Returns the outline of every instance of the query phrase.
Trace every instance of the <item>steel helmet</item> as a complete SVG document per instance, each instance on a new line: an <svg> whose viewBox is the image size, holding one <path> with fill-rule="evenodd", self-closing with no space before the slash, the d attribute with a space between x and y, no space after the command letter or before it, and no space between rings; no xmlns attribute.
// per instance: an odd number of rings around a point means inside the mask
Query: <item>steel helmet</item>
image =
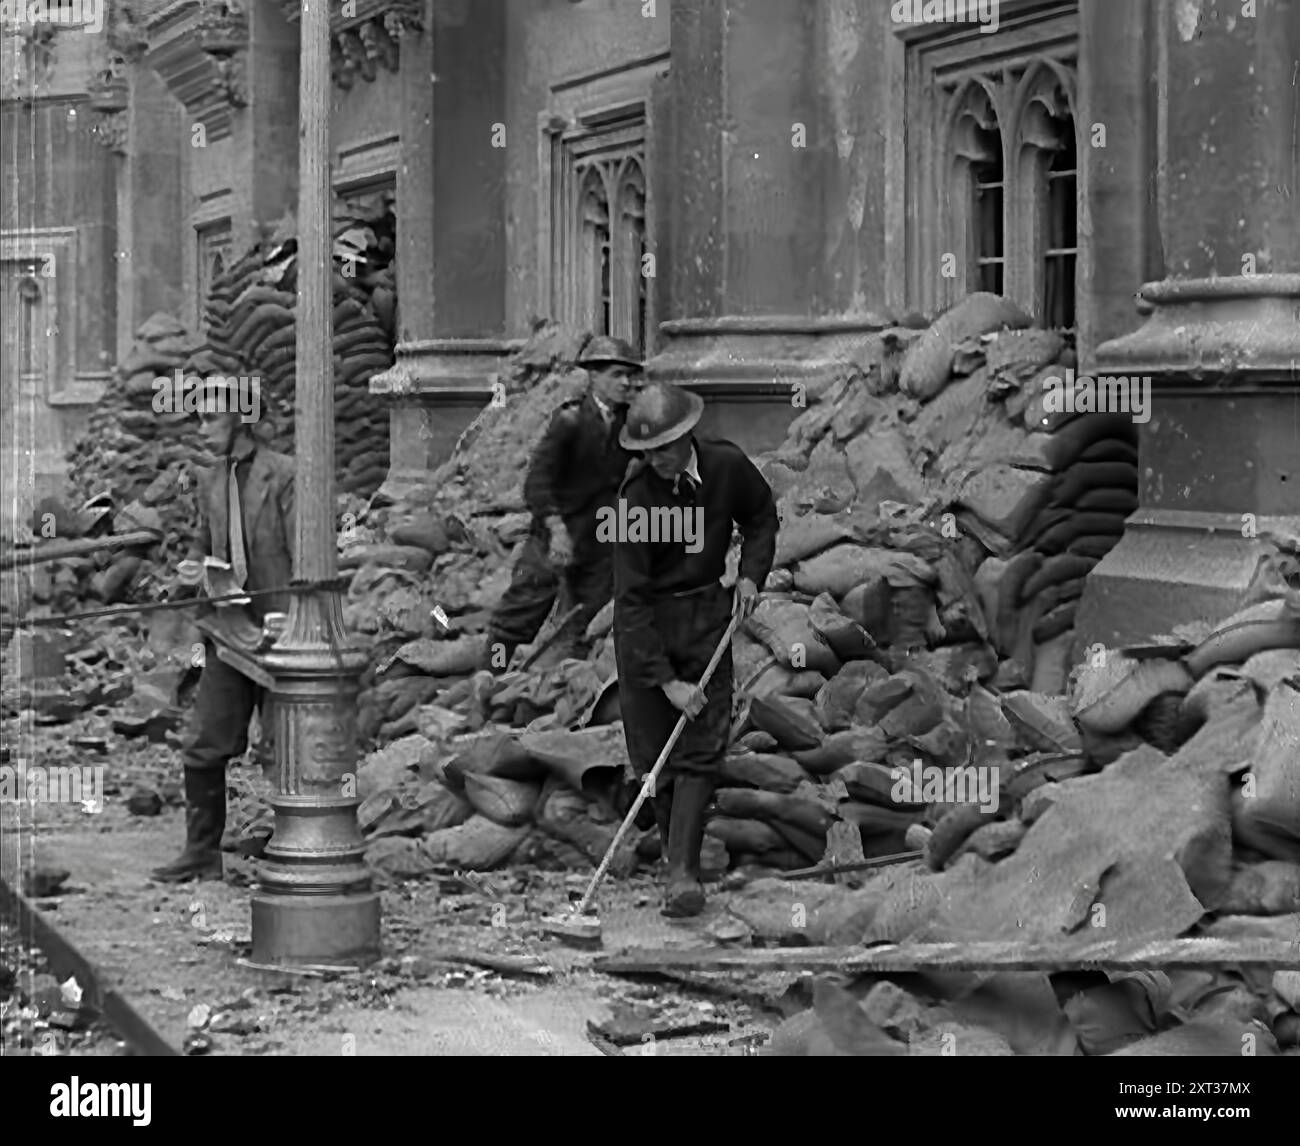
<svg viewBox="0 0 1300 1146"><path fill-rule="evenodd" d="M638 372L643 371L643 365L630 344L619 338L601 335L592 338L580 355L578 364L584 368L615 364L627 366Z"/></svg>
<svg viewBox="0 0 1300 1146"><path fill-rule="evenodd" d="M625 449L645 451L659 448L678 439L690 431L699 421L704 408L704 401L699 396L673 384L657 382L648 386L635 396L630 404L623 429L620 434L620 443Z"/></svg>

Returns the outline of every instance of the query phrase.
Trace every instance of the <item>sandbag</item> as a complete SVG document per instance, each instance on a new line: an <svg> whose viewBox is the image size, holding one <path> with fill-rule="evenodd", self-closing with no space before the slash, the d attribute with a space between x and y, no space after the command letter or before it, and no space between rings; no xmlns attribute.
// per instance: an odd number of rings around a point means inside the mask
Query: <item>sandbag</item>
<svg viewBox="0 0 1300 1146"><path fill-rule="evenodd" d="M1235 672L1254 683L1266 695L1288 678L1300 684L1300 649L1271 649L1254 654Z"/></svg>
<svg viewBox="0 0 1300 1146"><path fill-rule="evenodd" d="M437 677L467 674L478 668L482 655L483 646L482 637L467 635L450 640L437 640L421 638L400 647L395 654L396 659L420 669L428 675Z"/></svg>
<svg viewBox="0 0 1300 1146"><path fill-rule="evenodd" d="M507 860L516 847L527 837L529 829L525 827L510 827L499 824L483 815L476 815L463 824L432 833L424 839L422 847L426 856L433 862L474 871L491 870Z"/></svg>
<svg viewBox="0 0 1300 1146"><path fill-rule="evenodd" d="M784 567L813 556L838 543L853 538L855 534L851 518L845 514L808 513L798 516L787 516L783 522L777 536L774 567Z"/></svg>
<svg viewBox="0 0 1300 1146"><path fill-rule="evenodd" d="M764 752L748 752L739 754L728 754L724 756L720 768L720 777L727 783L782 793L793 792L799 784L808 781L808 774L798 762L789 756Z"/></svg>
<svg viewBox="0 0 1300 1146"><path fill-rule="evenodd" d="M774 825L780 830L783 824L811 836L824 838L835 817L818 802L791 795L774 793L760 790L735 788L718 790L716 800L719 810L725 816L744 819L757 818Z"/></svg>
<svg viewBox="0 0 1300 1146"><path fill-rule="evenodd" d="M1233 812L1233 833L1256 850L1275 859L1300 863L1300 687L1284 680L1268 695L1251 756L1251 775L1254 787L1254 796L1245 795L1243 786L1234 787Z"/></svg>
<svg viewBox="0 0 1300 1146"><path fill-rule="evenodd" d="M890 607L889 646L908 650L925 648L929 644L937 643L945 634L938 616L934 594L927 586L896 587L891 594Z"/></svg>
<svg viewBox="0 0 1300 1146"><path fill-rule="evenodd" d="M877 652L876 643L865 628L843 613L830 594L824 593L815 598L809 610L809 622L816 633L831 649L840 662L857 661L867 659Z"/></svg>
<svg viewBox="0 0 1300 1146"><path fill-rule="evenodd" d="M1004 328L1023 328L1031 325L1031 319L1010 300L988 292L975 292L968 295L936 320L909 348L904 358L899 377L900 391L923 402L933 398L948 384L957 343Z"/></svg>
<svg viewBox="0 0 1300 1146"><path fill-rule="evenodd" d="M1084 556L1099 559L1107 555L1119 543L1120 535L1090 535L1076 538L1069 543L1065 550L1067 554Z"/></svg>
<svg viewBox="0 0 1300 1146"><path fill-rule="evenodd" d="M882 575L872 575L848 591L841 600L841 612L861 625L877 644L888 641L891 611L890 604L892 589L887 579Z"/></svg>
<svg viewBox="0 0 1300 1146"><path fill-rule="evenodd" d="M1137 442L1123 438L1103 438L1084 449L1079 456L1080 462L1124 462L1135 467L1140 459Z"/></svg>
<svg viewBox="0 0 1300 1146"><path fill-rule="evenodd" d="M799 563L794 572L795 587L801 591L815 595L828 592L838 600L858 585L872 577L882 576L894 589L934 583L935 573L929 563L914 555L893 550L846 543L834 546L809 560Z"/></svg>
<svg viewBox="0 0 1300 1146"><path fill-rule="evenodd" d="M1122 535L1125 523L1125 515L1091 512L1070 513L1067 519L1047 528L1032 541L1034 548L1041 553L1048 554L1063 552L1073 540L1083 536Z"/></svg>
<svg viewBox="0 0 1300 1146"><path fill-rule="evenodd" d="M1105 491L1135 493L1138 487L1138 474L1136 466L1122 462L1081 462L1073 465L1056 479L1050 504L1056 506L1074 506L1082 496L1090 492Z"/></svg>
<svg viewBox="0 0 1300 1146"><path fill-rule="evenodd" d="M820 744L823 733L816 719L815 706L811 700L769 695L753 697L750 707L750 718L755 727L771 734L786 751L800 751L812 749Z"/></svg>
<svg viewBox="0 0 1300 1146"><path fill-rule="evenodd" d="M1032 638L1035 643L1045 643L1063 634L1072 627L1077 609L1077 601L1068 601L1042 613L1032 626Z"/></svg>
<svg viewBox="0 0 1300 1146"><path fill-rule="evenodd" d="M924 802L914 804L911 800L911 784L906 782L908 774L905 769L897 769L884 763L868 761L856 761L842 767L832 774L831 781L842 781L850 796L857 801L875 804L885 807L925 809Z"/></svg>
<svg viewBox="0 0 1300 1146"><path fill-rule="evenodd" d="M465 776L465 796L477 811L497 823L512 827L525 823L529 820L536 805L540 789L540 784L509 780L489 775L470 773Z"/></svg>
<svg viewBox="0 0 1300 1146"><path fill-rule="evenodd" d="M1032 433L1005 459L1012 464L1058 472L1067 468L1078 459L1083 450L1104 438L1122 438L1126 434L1136 441L1136 429L1128 414L1095 413L1077 416L1053 433Z"/></svg>
<svg viewBox="0 0 1300 1146"><path fill-rule="evenodd" d="M1008 560L997 587L998 596L996 622L991 633L995 647L1005 656L1010 654L1015 648L1020 626L1021 613L1020 604L1023 585L1038 569L1043 561L1043 556L1027 549Z"/></svg>
<svg viewBox="0 0 1300 1146"><path fill-rule="evenodd" d="M523 748L515 734L496 728L453 742L452 747L458 749L457 755L448 763L447 768L454 769L452 784L459 784L459 777L469 773L476 773L520 781L542 780L547 770Z"/></svg>
<svg viewBox="0 0 1300 1146"><path fill-rule="evenodd" d="M838 813L845 821L857 825L864 835L875 835L890 832L904 831L912 824L917 822L924 813L924 808L916 807L906 810L900 807L889 807L874 803L850 801L838 805Z"/></svg>
<svg viewBox="0 0 1300 1146"><path fill-rule="evenodd" d="M874 661L861 660L846 664L819 690L814 699L817 717L823 728L830 732L840 731L851 726L856 706L867 686L888 678L888 671Z"/></svg>
<svg viewBox="0 0 1300 1146"><path fill-rule="evenodd" d="M1031 599L1046 588L1071 579L1083 577L1095 566L1095 561L1083 556L1064 554L1059 554L1048 558L1042 564L1023 584L1020 599L1022 603Z"/></svg>
<svg viewBox="0 0 1300 1146"><path fill-rule="evenodd" d="M889 739L878 729L852 728L847 730L828 734L820 745L812 749L793 752L795 760L808 772L817 776L827 775L852 762L863 760L878 760L884 757L890 745Z"/></svg>
<svg viewBox="0 0 1300 1146"><path fill-rule="evenodd" d="M783 850L786 846L784 839L771 825L761 820L726 817L715 817L706 824L705 833L722 841L728 852L761 856Z"/></svg>
<svg viewBox="0 0 1300 1146"><path fill-rule="evenodd" d="M1089 490L1075 500L1074 505L1076 509L1084 511L1104 511L1130 514L1137 510L1140 502L1135 491L1113 489Z"/></svg>
<svg viewBox="0 0 1300 1146"><path fill-rule="evenodd" d="M1186 693L1192 686L1192 678L1181 661L1162 659L1135 660L1113 651L1108 652L1100 664L1087 663L1079 668L1071 701L1071 714L1081 727L1098 734L1114 734L1126 728L1159 693L1172 692Z"/></svg>
<svg viewBox="0 0 1300 1146"><path fill-rule="evenodd" d="M1219 664L1244 662L1257 653L1265 650L1279 648L1300 648L1300 616L1292 611L1284 599L1263 601L1239 611L1229 618L1184 659L1189 671L1196 680L1212 667Z"/></svg>
<svg viewBox="0 0 1300 1146"><path fill-rule="evenodd" d="M468 821L474 814L474 807L468 800L437 781L432 781L422 786L410 799L411 809L419 815L423 832L427 834L457 826ZM401 803L407 803L404 796Z"/></svg>
<svg viewBox="0 0 1300 1146"><path fill-rule="evenodd" d="M761 600L746 623L748 632L767 646L782 665L800 671L807 669L821 672L830 677L840 668L840 660L812 625L808 606L786 599L766 597Z"/></svg>
<svg viewBox="0 0 1300 1146"><path fill-rule="evenodd" d="M592 784L606 784L612 772L622 773L628 765L626 743L621 724L613 724L572 732L559 730L526 733L519 738L519 745L551 774L563 780L573 789L583 791Z"/></svg>
<svg viewBox="0 0 1300 1146"><path fill-rule="evenodd" d="M1223 901L1216 906L1220 914L1264 915L1281 915L1300 911L1300 864L1271 860L1258 863L1237 865Z"/></svg>
<svg viewBox="0 0 1300 1146"><path fill-rule="evenodd" d="M1049 498L1053 479L1050 474L998 463L970 474L962 482L955 502L977 516L1004 537L1015 540L1025 533L1030 523Z"/></svg>

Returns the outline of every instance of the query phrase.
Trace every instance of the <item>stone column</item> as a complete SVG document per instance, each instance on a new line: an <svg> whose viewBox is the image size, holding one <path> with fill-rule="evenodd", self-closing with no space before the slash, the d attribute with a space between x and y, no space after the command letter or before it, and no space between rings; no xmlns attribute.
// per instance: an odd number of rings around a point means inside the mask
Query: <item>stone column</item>
<svg viewBox="0 0 1300 1146"><path fill-rule="evenodd" d="M176 240L186 229L188 127L182 107L172 98L161 79L150 69L138 66L132 73L130 107L120 115L126 120L122 149L125 154L118 171L118 232L116 357L119 361L130 351L136 329L151 315L162 310L186 321L183 247Z"/></svg>
<svg viewBox="0 0 1300 1146"><path fill-rule="evenodd" d="M505 0L479 0L470 6L438 2L432 4L433 24L403 41L401 64L403 103L400 111L402 158L397 195L399 245L398 272L399 337L394 368L371 379L371 392L391 402L391 471L385 492L396 497L404 485L421 480L450 454L457 438L491 396L493 378L502 358L517 344L505 338L506 230L506 146L528 146L528 136L506 136Z"/></svg>
<svg viewBox="0 0 1300 1146"><path fill-rule="evenodd" d="M790 384L818 376L836 356L889 323L836 292L827 251L828 218L841 216L830 188L839 187L834 123L835 94L849 83L831 59L851 29L838 20L844 5L803 5L774 0L720 0L716 3L673 5L671 16L672 123L667 134L672 174L659 216L669 215L668 319L660 325L661 351L649 364L650 376L680 381L705 396L723 399L706 410L704 427L758 451L779 444L794 413Z"/></svg>
<svg viewBox="0 0 1300 1146"><path fill-rule="evenodd" d="M1300 238L1296 200L1300 171L1294 146L1294 67L1300 52L1300 9L1288 0L1257 0L1255 16L1244 16L1238 0L1198 3L1164 0L1158 7L1155 100L1160 131L1154 173L1165 279L1141 288L1141 306L1148 316L1141 329L1098 347L1095 370L1108 375L1151 377L1151 417L1140 429L1140 508L1130 519L1124 539L1093 572L1079 611L1078 634L1083 643L1140 641L1188 620L1221 618L1236 608L1255 575L1264 549L1256 537L1283 517L1300 524Z"/></svg>

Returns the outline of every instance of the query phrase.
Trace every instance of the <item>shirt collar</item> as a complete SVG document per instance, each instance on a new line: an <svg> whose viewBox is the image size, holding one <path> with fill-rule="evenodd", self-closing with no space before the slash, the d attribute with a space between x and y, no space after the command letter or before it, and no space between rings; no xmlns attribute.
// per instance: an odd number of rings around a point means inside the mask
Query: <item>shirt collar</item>
<svg viewBox="0 0 1300 1146"><path fill-rule="evenodd" d="M680 484L682 477L689 478L693 488L698 490L702 485L702 479L699 472L697 451L693 441L691 453L685 468L673 481L673 493L680 493Z"/></svg>
<svg viewBox="0 0 1300 1146"><path fill-rule="evenodd" d="M593 389L591 396L598 410L602 415L607 423L613 422L615 416L615 412L612 405L608 403L598 396Z"/></svg>
<svg viewBox="0 0 1300 1146"><path fill-rule="evenodd" d="M693 442L690 457L684 472L691 477L697 487L702 485L702 479L699 472L698 463L698 456L696 448Z"/></svg>

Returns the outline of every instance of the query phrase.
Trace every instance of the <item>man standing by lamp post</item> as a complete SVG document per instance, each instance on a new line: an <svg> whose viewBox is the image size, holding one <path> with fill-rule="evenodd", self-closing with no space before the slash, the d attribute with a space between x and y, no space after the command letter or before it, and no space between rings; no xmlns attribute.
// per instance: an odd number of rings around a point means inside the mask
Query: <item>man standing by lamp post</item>
<svg viewBox="0 0 1300 1146"><path fill-rule="evenodd" d="M619 538L614 547L615 608L614 629L621 711L629 756L638 776L649 773L683 712L690 718L659 777L651 800L667 858L667 886L663 914L674 918L698 915L705 905L699 866L706 810L730 734L733 681L731 650L726 649L705 691L697 683L735 612L747 618L773 565L778 518L770 486L744 452L730 441L697 439L692 432L703 411L703 399L678 387L659 383L646 388L632 401L620 440L627 449L642 452L645 458L632 468L619 491L620 519L681 520L694 511L703 533L688 547L682 537ZM734 597L720 584L735 526L744 537Z"/></svg>

